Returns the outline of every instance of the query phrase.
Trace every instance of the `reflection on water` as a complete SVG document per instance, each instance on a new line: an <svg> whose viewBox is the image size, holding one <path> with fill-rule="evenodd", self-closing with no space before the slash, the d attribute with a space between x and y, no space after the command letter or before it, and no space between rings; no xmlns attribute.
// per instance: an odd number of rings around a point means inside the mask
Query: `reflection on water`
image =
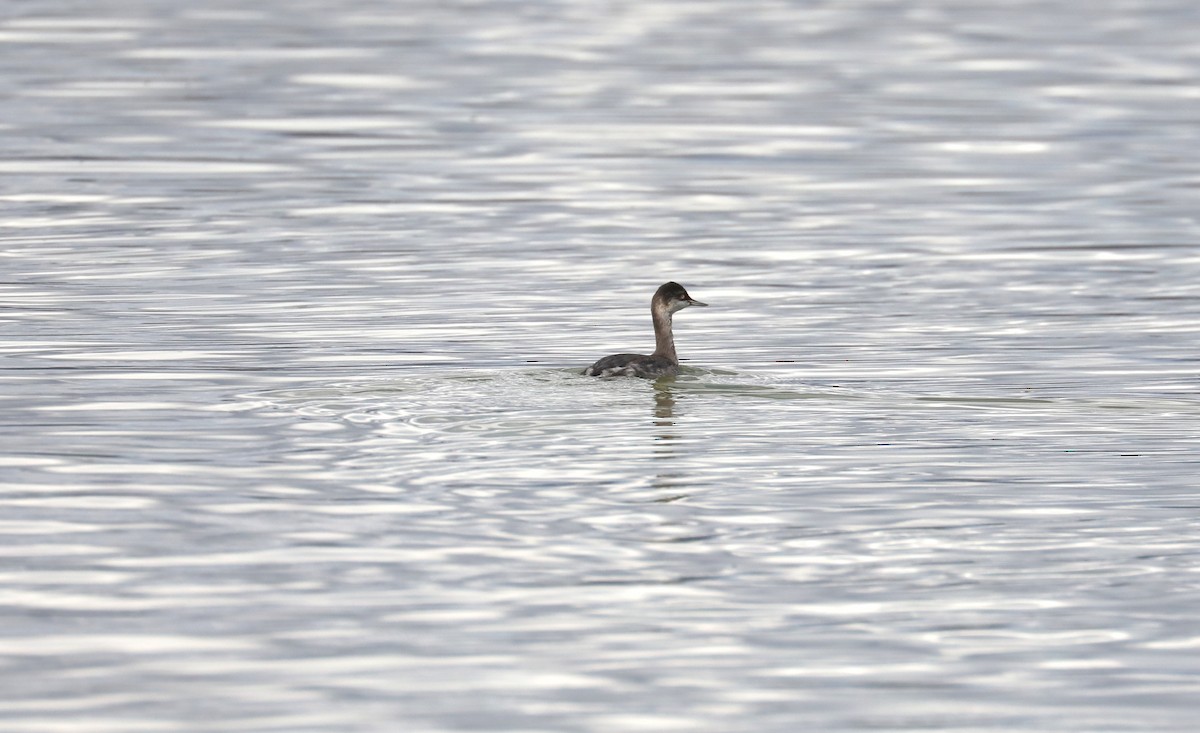
<svg viewBox="0 0 1200 733"><path fill-rule="evenodd" d="M1192 731L1200 666L1197 661L1200 285L1196 185L1197 5L1179 0L1110 3L1097 13L1046 0L971 6L951 2L406 4L102 4L82 10L25 2L0 18L0 90L5 100L0 227L0 728L24 731L574 731L861 730ZM671 278L694 284L715 305L687 328L687 365L674 380L586 379L580 369L645 337L646 289Z"/></svg>
<svg viewBox="0 0 1200 733"><path fill-rule="evenodd" d="M675 377L664 377L654 383L654 398L655 408L653 413L656 420L655 425L666 428L672 426L673 409L675 405L675 400L671 388L671 383L675 381Z"/></svg>

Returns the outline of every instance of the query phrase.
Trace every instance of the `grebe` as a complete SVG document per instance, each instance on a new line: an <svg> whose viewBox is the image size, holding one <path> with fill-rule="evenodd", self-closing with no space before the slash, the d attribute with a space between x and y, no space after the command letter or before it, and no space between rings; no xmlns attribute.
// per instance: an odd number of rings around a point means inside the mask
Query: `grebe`
<svg viewBox="0 0 1200 733"><path fill-rule="evenodd" d="M651 355L628 354L616 354L602 358L583 371L583 375L604 377L615 376L631 376L651 378L677 374L679 365L672 334L672 314L689 306L707 307L706 303L693 300L682 286L674 282L667 282L658 288L651 301L652 318L657 346Z"/></svg>

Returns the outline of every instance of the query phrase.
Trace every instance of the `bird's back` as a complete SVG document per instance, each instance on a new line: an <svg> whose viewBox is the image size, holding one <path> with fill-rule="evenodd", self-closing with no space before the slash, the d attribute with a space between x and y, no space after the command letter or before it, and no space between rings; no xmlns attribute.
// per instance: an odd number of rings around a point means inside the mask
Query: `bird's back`
<svg viewBox="0 0 1200 733"><path fill-rule="evenodd" d="M583 371L583 375L604 377L613 376L633 376L649 378L656 378L662 376L677 374L677 364L667 357L652 355L628 354L616 354L602 358Z"/></svg>

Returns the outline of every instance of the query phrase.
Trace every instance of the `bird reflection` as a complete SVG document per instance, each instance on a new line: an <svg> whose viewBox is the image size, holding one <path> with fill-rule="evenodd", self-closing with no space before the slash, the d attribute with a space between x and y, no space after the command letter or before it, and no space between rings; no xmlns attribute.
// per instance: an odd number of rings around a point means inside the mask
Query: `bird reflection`
<svg viewBox="0 0 1200 733"><path fill-rule="evenodd" d="M664 377L654 382L654 405L653 412L656 444L653 453L655 458L663 460L676 459L678 452L677 447L671 443L677 438L672 429L675 425L674 416L675 397L672 388L675 377ZM656 474L652 483L655 489L669 493L653 500L657 503L668 503L687 498L687 494L675 493L685 482L685 477L677 473L661 471Z"/></svg>
<svg viewBox="0 0 1200 733"><path fill-rule="evenodd" d="M674 427L673 416L673 409L676 401L670 387L674 381L674 377L666 377L658 380L654 383L655 397L655 407L654 411L655 425L659 427ZM667 434L659 434L659 440L671 440L674 436Z"/></svg>

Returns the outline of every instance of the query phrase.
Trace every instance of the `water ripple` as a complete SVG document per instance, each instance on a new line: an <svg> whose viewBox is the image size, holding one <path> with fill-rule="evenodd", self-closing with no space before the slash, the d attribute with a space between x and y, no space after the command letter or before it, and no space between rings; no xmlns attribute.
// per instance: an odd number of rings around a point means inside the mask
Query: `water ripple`
<svg viewBox="0 0 1200 733"><path fill-rule="evenodd" d="M77 12L31 3L0 21L4 210L0 223L0 575L8 601L0 609L0 728L25 731L464 731L530 731L801 730L1193 731L1197 625L1200 276L1196 148L1196 5L1178 0L1114 3L1090 15L1069 3L624 3L442 4L218 3L126 4ZM713 306L675 319L684 374L661 383L583 378L578 371L603 354L649 348L648 295L671 278Z"/></svg>

